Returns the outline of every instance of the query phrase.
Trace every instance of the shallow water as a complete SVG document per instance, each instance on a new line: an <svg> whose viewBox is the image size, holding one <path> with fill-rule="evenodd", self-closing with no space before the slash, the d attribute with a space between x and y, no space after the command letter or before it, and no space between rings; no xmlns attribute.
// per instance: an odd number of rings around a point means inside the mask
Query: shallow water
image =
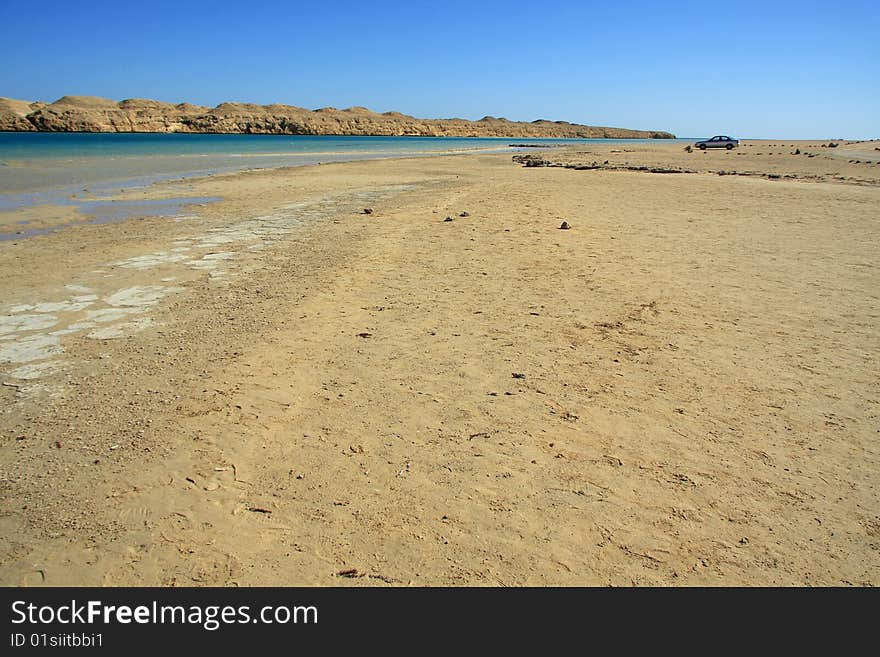
<svg viewBox="0 0 880 657"><path fill-rule="evenodd" d="M627 143L650 142L655 140L537 139L515 138L353 137L323 136L119 133L0 133L0 214L0 240L16 239L53 232L59 228L37 228L28 230L20 225L15 211L36 206L73 206L84 216L84 223L100 223L138 216L176 216L184 204L207 202L218 199L184 198L129 202L111 200L117 193L169 180L254 169L309 165L333 162L410 156L441 155L472 152L510 152L521 150L510 144L550 146L597 143Z"/></svg>
<svg viewBox="0 0 880 657"><path fill-rule="evenodd" d="M628 143L649 142L654 140L571 139L550 139L495 137L480 138L468 137L398 137L209 134L107 133L29 133L0 132L0 161L42 158L99 158L112 157L236 155L240 157L261 156L282 156L312 154L330 154L375 153L396 154L414 152L464 150L478 148L505 148L511 143L543 144L598 143Z"/></svg>
<svg viewBox="0 0 880 657"><path fill-rule="evenodd" d="M371 137L256 135L85 133L0 133L0 209L26 204L28 192L57 192L69 188L90 189L98 185L147 184L172 177L195 176L257 168L305 165L326 162L474 151L511 151L510 143L553 145L619 141L626 143L651 140L589 140L496 138Z"/></svg>
<svg viewBox="0 0 880 657"><path fill-rule="evenodd" d="M72 225L111 223L135 217L179 217L185 205L209 203L220 200L220 197L175 197L156 199L144 199L133 201L125 201L109 199L99 199L79 200L67 198L57 198L52 205L73 205L83 217L83 221L73 222L58 226L46 228L15 230L19 226L28 222L18 222L12 225L0 225L0 241L26 238L51 233Z"/></svg>

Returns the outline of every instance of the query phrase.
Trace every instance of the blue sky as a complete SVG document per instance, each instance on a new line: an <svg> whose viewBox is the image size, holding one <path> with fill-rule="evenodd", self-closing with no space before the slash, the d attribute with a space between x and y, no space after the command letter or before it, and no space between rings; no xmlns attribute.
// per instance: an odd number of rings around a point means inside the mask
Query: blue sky
<svg viewBox="0 0 880 657"><path fill-rule="evenodd" d="M136 97L211 105L227 100L265 104L277 102L311 108L363 105L377 111L395 110L422 117L480 118L487 114L518 120L550 119L600 125L669 130L683 137L725 133L743 137L880 138L880 1L685 1L549 2L411 1L209 2L42 2L38 4L0 0L0 96L49 101L66 94L93 95L117 99Z"/></svg>

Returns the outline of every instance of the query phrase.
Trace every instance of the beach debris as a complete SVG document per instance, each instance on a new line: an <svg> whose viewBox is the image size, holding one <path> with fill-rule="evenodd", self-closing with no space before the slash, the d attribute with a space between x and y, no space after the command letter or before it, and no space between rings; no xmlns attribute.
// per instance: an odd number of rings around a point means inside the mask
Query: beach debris
<svg viewBox="0 0 880 657"><path fill-rule="evenodd" d="M259 513L264 514L271 514L272 512L273 511L260 507L249 507L247 510L251 512Z"/></svg>
<svg viewBox="0 0 880 657"><path fill-rule="evenodd" d="M365 339L368 338L372 337L372 333L366 332L361 332L357 334L357 337L360 337Z"/></svg>
<svg viewBox="0 0 880 657"><path fill-rule="evenodd" d="M521 164L525 167L537 167L554 166L551 162L536 155L515 155L511 157L513 161Z"/></svg>
<svg viewBox="0 0 880 657"><path fill-rule="evenodd" d="M514 379L525 379L526 375L522 373L515 372L511 374Z"/></svg>
<svg viewBox="0 0 880 657"><path fill-rule="evenodd" d="M362 212L362 213L366 215L370 215L373 214L373 209L371 208L364 208Z"/></svg>
<svg viewBox="0 0 880 657"><path fill-rule="evenodd" d="M691 145L687 145L684 149L686 152L690 153L694 150L693 149Z"/></svg>
<svg viewBox="0 0 880 657"><path fill-rule="evenodd" d="M449 216L447 216L444 220L444 222L450 222L454 221L453 217Z"/></svg>
<svg viewBox="0 0 880 657"><path fill-rule="evenodd" d="M362 577L363 575L359 572L357 568L351 568L347 569L341 570L337 572L337 576L343 577L352 578Z"/></svg>
<svg viewBox="0 0 880 657"><path fill-rule="evenodd" d="M564 230L568 230L571 228L567 221L563 221L559 227L559 229Z"/></svg>
<svg viewBox="0 0 880 657"><path fill-rule="evenodd" d="M466 211L462 211L458 216L464 218L469 217L470 215L470 213Z"/></svg>

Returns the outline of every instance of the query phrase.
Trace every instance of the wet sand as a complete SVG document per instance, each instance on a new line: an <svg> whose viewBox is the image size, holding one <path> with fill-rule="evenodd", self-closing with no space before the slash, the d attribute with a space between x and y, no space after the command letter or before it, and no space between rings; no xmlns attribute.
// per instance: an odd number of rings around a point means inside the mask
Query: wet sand
<svg viewBox="0 0 880 657"><path fill-rule="evenodd" d="M837 147L769 140L728 152L688 153L670 145L609 146L546 152L548 162L599 168L521 167L504 154L359 162L237 174L154 186L139 197L223 197L222 201L187 208L185 216L70 227L53 234L0 242L0 556L0 583L14 585L874 585L880 582L880 505L878 457L880 310L878 265L880 165L865 158L879 142ZM633 170L641 166L695 171L669 175Z"/></svg>

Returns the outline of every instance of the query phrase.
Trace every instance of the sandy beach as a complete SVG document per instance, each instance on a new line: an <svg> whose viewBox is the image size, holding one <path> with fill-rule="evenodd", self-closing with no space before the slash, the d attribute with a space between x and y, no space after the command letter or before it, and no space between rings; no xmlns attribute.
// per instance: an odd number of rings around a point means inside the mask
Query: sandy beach
<svg viewBox="0 0 880 657"><path fill-rule="evenodd" d="M170 182L120 195L120 200L198 196L224 199L187 208L184 216L71 226L54 233L0 243L0 585L322 586L745 585L880 585L880 224L880 142L748 141L732 152L685 153L680 144L599 145L532 154L558 166L526 167L506 155L461 155L328 164ZM31 227L57 226L73 221L68 208L24 215Z"/></svg>

